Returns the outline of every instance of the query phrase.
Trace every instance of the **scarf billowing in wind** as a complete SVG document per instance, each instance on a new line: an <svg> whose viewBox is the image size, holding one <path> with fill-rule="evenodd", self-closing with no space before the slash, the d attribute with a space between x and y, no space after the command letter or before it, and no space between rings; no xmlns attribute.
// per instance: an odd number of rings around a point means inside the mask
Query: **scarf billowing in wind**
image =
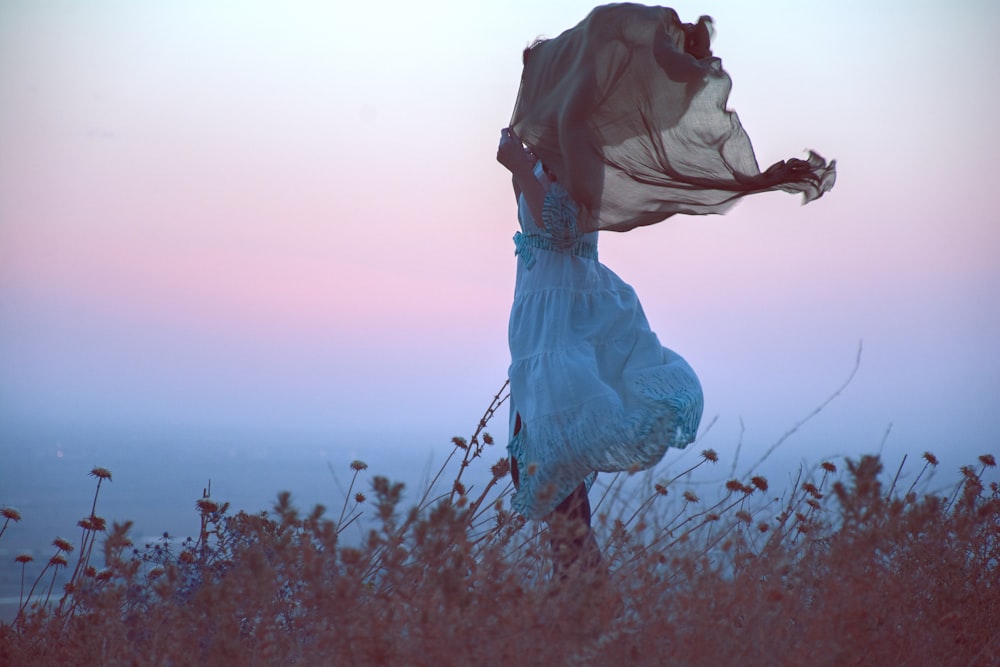
<svg viewBox="0 0 1000 667"><path fill-rule="evenodd" d="M683 24L673 9L625 3L596 7L581 23L553 39L540 41L525 51L521 84L510 125L582 207L579 226L585 231L601 229L622 231L659 222L676 213L695 214L722 213L746 194L775 190L803 194L804 204L817 198L834 186L836 164L810 151L807 159L790 158L760 172L750 140L734 112L725 109L732 82L710 49L711 18L702 16L697 24Z"/></svg>

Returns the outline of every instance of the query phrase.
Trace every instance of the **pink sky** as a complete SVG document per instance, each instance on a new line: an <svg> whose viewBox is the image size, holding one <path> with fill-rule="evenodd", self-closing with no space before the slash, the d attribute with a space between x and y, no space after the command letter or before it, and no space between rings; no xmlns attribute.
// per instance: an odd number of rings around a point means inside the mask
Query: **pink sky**
<svg viewBox="0 0 1000 667"><path fill-rule="evenodd" d="M0 360L0 435L43 427L66 439L77 424L298 429L330 438L411 434L426 451L473 427L506 373L506 318L512 291L514 210L507 177L493 159L499 128L507 122L516 90L521 48L539 34L554 35L586 15L589 4L518 2L483 9L459 2L376 4L335 11L301 3L203 3L36 2L0 6ZM745 202L725 217L682 220L602 240L602 259L635 286L662 341L691 360L707 391L706 415L720 417L705 446L732 450L743 418L748 449L765 447L830 393L851 370L859 339L866 345L856 382L803 434L796 457L875 449L890 422L892 452L956 449L967 459L990 447L1000 424L1000 297L1000 234L993 195L1000 136L993 117L998 104L996 3L899 2L796 6L715 2L676 4L687 21L709 12L717 22L716 50L735 81L732 100L765 165L812 147L839 161L838 185L828 197L805 208L780 193Z"/></svg>

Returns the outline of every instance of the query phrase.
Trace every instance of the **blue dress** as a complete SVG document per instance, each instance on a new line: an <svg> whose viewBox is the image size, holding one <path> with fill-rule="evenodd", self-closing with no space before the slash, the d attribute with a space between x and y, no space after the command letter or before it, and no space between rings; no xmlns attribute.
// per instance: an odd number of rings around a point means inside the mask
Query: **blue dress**
<svg viewBox="0 0 1000 667"><path fill-rule="evenodd" d="M634 290L597 259L597 232L580 234L576 228L577 205L558 183L552 183L543 205L544 230L536 225L522 194L517 204L521 231L514 238L518 258L514 299L509 320L511 429L508 451L518 464L519 486L512 499L512 508L530 519L543 519L575 488L598 472L635 471L655 466L670 447L682 448L694 440L703 410L703 395L697 376L683 358L663 346L650 328Z"/></svg>

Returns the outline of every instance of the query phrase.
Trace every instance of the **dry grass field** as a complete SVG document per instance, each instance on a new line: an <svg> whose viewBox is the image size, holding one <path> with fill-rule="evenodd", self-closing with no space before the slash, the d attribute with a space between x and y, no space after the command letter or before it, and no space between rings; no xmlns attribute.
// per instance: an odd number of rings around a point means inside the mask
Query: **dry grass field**
<svg viewBox="0 0 1000 667"><path fill-rule="evenodd" d="M983 482L996 461L988 454L964 469L948 492L928 493L921 481L937 460L928 452L909 484L875 457L819 464L787 489L776 490L762 477L729 480L710 494L685 483L697 468L714 464L718 455L707 449L693 466L664 481L625 485L627 474L593 489L595 527L604 562L597 568L572 568L553 577L550 532L573 528L525 522L509 512L509 466L504 458L492 465L492 481L467 490L462 474L471 466L486 466L492 440L484 430L490 410L471 439L455 438L453 454L413 506L403 505L402 485L368 473L360 460L351 464L353 476L341 507L300 512L282 493L271 510L250 515L207 496L196 500L199 539L133 546L127 525L106 525L98 512L100 488L112 472L95 467L95 500L78 525L80 541L55 540L47 564L19 556L13 564L24 576L21 611L11 623L0 624L0 663L7 665L677 665L953 665L1000 665L1000 495L996 482ZM21 520L16 508L3 508L4 530ZM55 586L57 572L70 573L66 586Z"/></svg>

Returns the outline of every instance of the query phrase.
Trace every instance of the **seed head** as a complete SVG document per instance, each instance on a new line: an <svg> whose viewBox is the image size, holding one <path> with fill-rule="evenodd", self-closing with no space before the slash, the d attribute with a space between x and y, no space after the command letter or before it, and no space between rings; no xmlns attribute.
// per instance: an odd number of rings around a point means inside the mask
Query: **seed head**
<svg viewBox="0 0 1000 667"><path fill-rule="evenodd" d="M923 457L927 462L929 464L933 466L938 466L938 460L936 456L929 452L924 452Z"/></svg>
<svg viewBox="0 0 1000 667"><path fill-rule="evenodd" d="M465 495L466 491L465 487L460 481L456 479L453 487L455 492L456 492L460 495Z"/></svg>
<svg viewBox="0 0 1000 667"><path fill-rule="evenodd" d="M726 482L725 487L728 491L732 492L736 492L740 491L744 488L742 484L739 480L733 479Z"/></svg>
<svg viewBox="0 0 1000 667"><path fill-rule="evenodd" d="M350 465L351 469L355 471L362 471L367 469L368 465L364 462L360 460L354 460Z"/></svg>
<svg viewBox="0 0 1000 667"><path fill-rule="evenodd" d="M111 579L113 575L113 570L110 568L104 568L96 573L95 578L99 581L103 582Z"/></svg>
<svg viewBox="0 0 1000 667"><path fill-rule="evenodd" d="M464 450L468 449L468 445L466 439L462 437L456 436L452 438L452 443L457 447Z"/></svg>
<svg viewBox="0 0 1000 667"><path fill-rule="evenodd" d="M808 505L814 509L819 510L820 506L819 502L811 498L806 501Z"/></svg>
<svg viewBox="0 0 1000 667"><path fill-rule="evenodd" d="M714 512L713 512L706 514L706 521L713 521L711 522L717 521L720 519L720 515Z"/></svg>
<svg viewBox="0 0 1000 667"><path fill-rule="evenodd" d="M668 492L667 487L661 484L657 483L653 485L657 494L662 495L667 495Z"/></svg>
<svg viewBox="0 0 1000 667"><path fill-rule="evenodd" d="M209 498L201 498L196 501L196 509L202 514L214 513L219 511L219 504Z"/></svg>
<svg viewBox="0 0 1000 667"><path fill-rule="evenodd" d="M61 537L56 537L52 544L60 550L68 553L73 551L74 547L69 541Z"/></svg>
<svg viewBox="0 0 1000 667"><path fill-rule="evenodd" d="M837 469L835 464L829 461L825 461L821 464L821 468L825 471L829 473L835 473Z"/></svg>
<svg viewBox="0 0 1000 667"><path fill-rule="evenodd" d="M485 432L483 434L483 440L484 444L489 445L495 444L494 443L494 439L489 433Z"/></svg>
<svg viewBox="0 0 1000 667"><path fill-rule="evenodd" d="M364 503L366 499L366 497L363 493L359 492L356 492L354 498L356 503Z"/></svg>
<svg viewBox="0 0 1000 667"><path fill-rule="evenodd" d="M766 478L762 476L755 476L751 478L751 484L756 488L765 493L768 489L768 482Z"/></svg>
<svg viewBox="0 0 1000 667"><path fill-rule="evenodd" d="M25 553L20 553L15 557L15 561L19 563L25 564L34 560L33 556L29 554Z"/></svg>
<svg viewBox="0 0 1000 667"><path fill-rule="evenodd" d="M757 528L761 533L765 533L769 531L769 526L766 522L762 521L757 523Z"/></svg>
<svg viewBox="0 0 1000 667"><path fill-rule="evenodd" d="M979 460L984 466L991 467L996 467L996 462L994 456L991 454L984 454L986 455L979 456Z"/></svg>
<svg viewBox="0 0 1000 667"><path fill-rule="evenodd" d="M802 483L802 489L811 495L815 498L821 498L823 497L822 493L818 490L816 486L810 482L806 482Z"/></svg>
<svg viewBox="0 0 1000 667"><path fill-rule="evenodd" d="M718 456L714 449L707 449L703 450L701 454L704 459L710 462L714 463L718 461Z"/></svg>
<svg viewBox="0 0 1000 667"><path fill-rule="evenodd" d="M57 553L50 558L50 564L51 564L57 567L64 566L68 566L68 561L61 553Z"/></svg>
<svg viewBox="0 0 1000 667"><path fill-rule="evenodd" d="M89 517L92 523L94 531L99 532L105 531L106 527L106 520L102 517L92 515Z"/></svg>
<svg viewBox="0 0 1000 667"><path fill-rule="evenodd" d="M699 502L699 498L693 491L689 490L685 490L683 493L684 500L691 503L695 503Z"/></svg>
<svg viewBox="0 0 1000 667"><path fill-rule="evenodd" d="M101 480L106 479L111 481L112 477L111 471L106 468L102 467L95 467L88 473L92 476Z"/></svg>
<svg viewBox="0 0 1000 667"><path fill-rule="evenodd" d="M749 525L753 521L750 513L745 510L738 510L735 515L738 520Z"/></svg>
<svg viewBox="0 0 1000 667"><path fill-rule="evenodd" d="M11 520L18 523L21 519L21 513L16 509L12 507L3 507L0 511L0 516L8 520Z"/></svg>
<svg viewBox="0 0 1000 667"><path fill-rule="evenodd" d="M500 479L506 476L510 471L510 462L509 458L501 458L491 468L491 472L494 478Z"/></svg>

